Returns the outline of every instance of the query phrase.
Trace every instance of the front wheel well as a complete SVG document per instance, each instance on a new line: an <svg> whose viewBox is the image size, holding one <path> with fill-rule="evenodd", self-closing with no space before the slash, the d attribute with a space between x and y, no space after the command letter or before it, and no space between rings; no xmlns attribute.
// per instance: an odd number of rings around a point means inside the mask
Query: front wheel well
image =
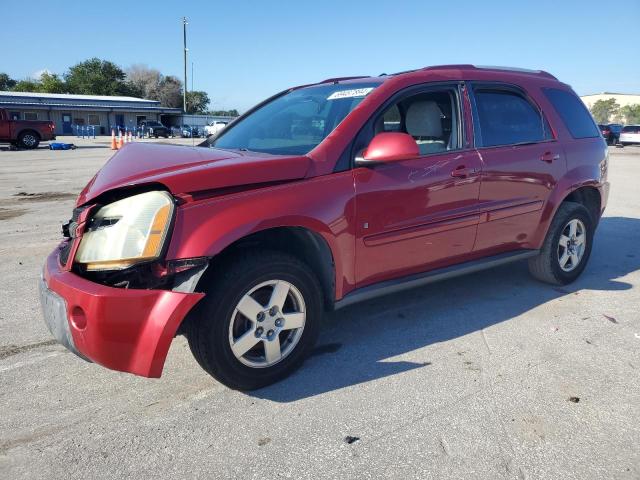
<svg viewBox="0 0 640 480"><path fill-rule="evenodd" d="M596 187L584 186L586 187L581 187L573 191L563 199L563 203L568 201L578 203L584 205L589 212L595 225L599 222L601 213L601 196L599 191Z"/></svg>
<svg viewBox="0 0 640 480"><path fill-rule="evenodd" d="M278 251L292 255L308 265L317 276L323 290L322 295L326 309L331 309L335 300L335 267L333 257L329 246L322 236L304 227L276 227L254 233L235 241L215 256L211 258L210 265L199 283L207 282L216 271L216 265L220 265L233 260L234 256L241 255L248 250L258 250L262 249ZM203 291L201 287L196 291Z"/></svg>
<svg viewBox="0 0 640 480"><path fill-rule="evenodd" d="M21 130L17 136L17 138L19 138L23 135L29 133L35 134L34 135L39 139L41 139L41 134L37 131L30 128L26 128L26 129Z"/></svg>

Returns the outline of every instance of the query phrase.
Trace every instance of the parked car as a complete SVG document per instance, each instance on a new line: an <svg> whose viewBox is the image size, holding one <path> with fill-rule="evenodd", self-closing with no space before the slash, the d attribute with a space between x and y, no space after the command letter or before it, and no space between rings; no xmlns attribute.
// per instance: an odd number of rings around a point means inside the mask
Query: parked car
<svg viewBox="0 0 640 480"><path fill-rule="evenodd" d="M208 137L216 134L223 129L228 125L229 121L223 120L214 120L204 127L204 136Z"/></svg>
<svg viewBox="0 0 640 480"><path fill-rule="evenodd" d="M184 333L197 362L211 375L232 388L247 390L266 386L289 375L312 352L324 311L337 309L381 295L527 258L532 277L554 285L570 284L583 272L591 253L595 231L609 195L607 146L587 109L571 88L546 72L454 65L427 68L388 76L333 78L316 84L288 89L253 108L217 136L204 141L200 148L133 143L113 156L81 192L61 243L46 260L41 289L46 322L54 336L72 352L106 367L148 377L160 377L173 336Z"/></svg>
<svg viewBox="0 0 640 480"><path fill-rule="evenodd" d="M54 123L50 121L18 120L12 120L6 110L0 108L0 142L7 143L26 149L36 149L41 141L56 140Z"/></svg>
<svg viewBox="0 0 640 480"><path fill-rule="evenodd" d="M626 146L634 144L640 144L640 125L625 125L621 131L619 141L622 146Z"/></svg>
<svg viewBox="0 0 640 480"><path fill-rule="evenodd" d="M201 136L200 129L198 126L191 126L186 124L181 127L181 136L184 138L198 138Z"/></svg>
<svg viewBox="0 0 640 480"><path fill-rule="evenodd" d="M139 123L139 127L142 127L143 136L147 134L149 138L153 137L157 138L161 136L168 139L169 133L169 129L161 123L156 121L145 120Z"/></svg>
<svg viewBox="0 0 640 480"><path fill-rule="evenodd" d="M600 124L598 126L600 130L608 145L615 145L618 143L620 134L623 127L621 124L608 124L604 125Z"/></svg>

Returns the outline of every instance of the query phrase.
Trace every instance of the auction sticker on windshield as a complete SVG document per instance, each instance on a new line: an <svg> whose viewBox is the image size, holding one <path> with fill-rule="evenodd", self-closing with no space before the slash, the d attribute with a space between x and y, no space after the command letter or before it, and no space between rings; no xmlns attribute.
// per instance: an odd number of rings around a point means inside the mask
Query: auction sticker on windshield
<svg viewBox="0 0 640 480"><path fill-rule="evenodd" d="M365 96L374 89L370 87L368 88L362 88L346 90L335 92L330 95L326 100L332 100L346 98L361 97Z"/></svg>

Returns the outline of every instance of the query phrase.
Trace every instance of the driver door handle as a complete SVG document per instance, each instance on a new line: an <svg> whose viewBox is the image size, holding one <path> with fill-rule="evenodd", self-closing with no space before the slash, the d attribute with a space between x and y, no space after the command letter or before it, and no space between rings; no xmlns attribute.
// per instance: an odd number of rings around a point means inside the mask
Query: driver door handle
<svg viewBox="0 0 640 480"><path fill-rule="evenodd" d="M461 165L457 167L451 172L451 176L455 178L466 178L476 172L475 168L468 168L463 165Z"/></svg>

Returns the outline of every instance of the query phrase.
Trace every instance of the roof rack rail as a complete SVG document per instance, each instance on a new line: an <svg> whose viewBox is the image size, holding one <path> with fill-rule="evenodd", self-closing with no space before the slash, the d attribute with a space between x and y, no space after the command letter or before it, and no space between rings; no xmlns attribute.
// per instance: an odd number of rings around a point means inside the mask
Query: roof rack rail
<svg viewBox="0 0 640 480"><path fill-rule="evenodd" d="M478 69L495 70L510 71L520 73L524 73L545 76L552 79L557 80L557 78L551 74L543 70L530 69L517 67L499 66L473 65L474 68Z"/></svg>
<svg viewBox="0 0 640 480"><path fill-rule="evenodd" d="M369 76L346 76L344 77L338 77L326 79L322 81L318 82L319 84L330 83L335 83L341 81L356 79L365 78L369 78Z"/></svg>
<svg viewBox="0 0 640 480"><path fill-rule="evenodd" d="M442 65L428 66L419 70L423 71L428 70L436 70L465 69L488 70L495 70L508 71L542 76L556 80L558 80L555 76L543 70L537 70L517 67L497 66L491 66L467 64L453 64L449 65ZM410 70L406 72L399 72L398 74L413 72Z"/></svg>

